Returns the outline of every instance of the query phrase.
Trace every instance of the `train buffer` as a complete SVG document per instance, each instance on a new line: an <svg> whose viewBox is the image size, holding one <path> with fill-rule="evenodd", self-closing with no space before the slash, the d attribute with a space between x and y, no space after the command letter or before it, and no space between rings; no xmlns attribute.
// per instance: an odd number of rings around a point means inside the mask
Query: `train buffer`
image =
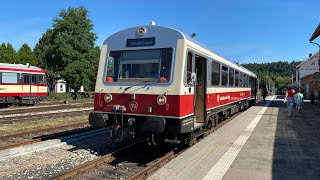
<svg viewBox="0 0 320 180"><path fill-rule="evenodd" d="M179 180L186 179L190 180L229 179L319 179L320 175L320 106L305 102L303 106L302 113L300 117L294 115L289 117L287 108L283 101L283 96L268 96L266 102L260 102L235 118L228 123L199 142L168 163L148 178L157 180L168 179L172 179Z"/></svg>

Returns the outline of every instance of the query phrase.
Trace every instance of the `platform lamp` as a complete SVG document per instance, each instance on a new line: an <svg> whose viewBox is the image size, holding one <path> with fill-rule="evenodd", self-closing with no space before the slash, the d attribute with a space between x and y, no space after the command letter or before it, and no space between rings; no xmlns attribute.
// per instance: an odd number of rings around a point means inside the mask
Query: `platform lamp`
<svg viewBox="0 0 320 180"><path fill-rule="evenodd" d="M319 49L318 54L318 58L319 72L314 74L314 76L317 80L318 78L318 99L320 99L320 45L317 43L310 41L309 42L316 45L317 45Z"/></svg>

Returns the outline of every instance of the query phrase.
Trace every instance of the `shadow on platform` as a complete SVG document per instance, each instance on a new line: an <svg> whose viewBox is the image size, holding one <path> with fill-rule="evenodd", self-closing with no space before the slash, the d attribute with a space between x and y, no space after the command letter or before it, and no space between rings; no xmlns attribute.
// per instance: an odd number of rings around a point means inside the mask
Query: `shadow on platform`
<svg viewBox="0 0 320 180"><path fill-rule="evenodd" d="M272 107L278 107L278 115L273 154L272 173L272 179L320 179L320 106L309 103L304 103L301 117L295 116L295 107L293 110L293 116L289 117L286 104L279 100L284 96L277 96L278 101L274 101L269 105Z"/></svg>

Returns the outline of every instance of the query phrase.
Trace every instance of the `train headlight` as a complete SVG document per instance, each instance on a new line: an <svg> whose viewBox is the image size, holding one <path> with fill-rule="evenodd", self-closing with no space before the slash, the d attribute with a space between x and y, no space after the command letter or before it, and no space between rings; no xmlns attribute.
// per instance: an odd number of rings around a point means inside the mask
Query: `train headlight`
<svg viewBox="0 0 320 180"><path fill-rule="evenodd" d="M145 34L146 32L146 28L144 27L140 27L138 30L138 34L141 36Z"/></svg>
<svg viewBox="0 0 320 180"><path fill-rule="evenodd" d="M104 100L104 101L108 103L112 101L112 95L108 93L106 95L105 93Z"/></svg>
<svg viewBox="0 0 320 180"><path fill-rule="evenodd" d="M163 95L161 95L157 97L157 103L160 105L164 105L166 102L166 97Z"/></svg>

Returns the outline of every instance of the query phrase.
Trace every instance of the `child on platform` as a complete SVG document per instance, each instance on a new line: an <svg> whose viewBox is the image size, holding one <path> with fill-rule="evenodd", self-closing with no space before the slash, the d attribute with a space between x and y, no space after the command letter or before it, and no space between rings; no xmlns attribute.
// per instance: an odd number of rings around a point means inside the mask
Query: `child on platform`
<svg viewBox="0 0 320 180"><path fill-rule="evenodd" d="M296 105L296 115L299 116L300 116L301 111L303 102L303 94L299 91L301 90L297 90L297 92L294 96L294 98Z"/></svg>

